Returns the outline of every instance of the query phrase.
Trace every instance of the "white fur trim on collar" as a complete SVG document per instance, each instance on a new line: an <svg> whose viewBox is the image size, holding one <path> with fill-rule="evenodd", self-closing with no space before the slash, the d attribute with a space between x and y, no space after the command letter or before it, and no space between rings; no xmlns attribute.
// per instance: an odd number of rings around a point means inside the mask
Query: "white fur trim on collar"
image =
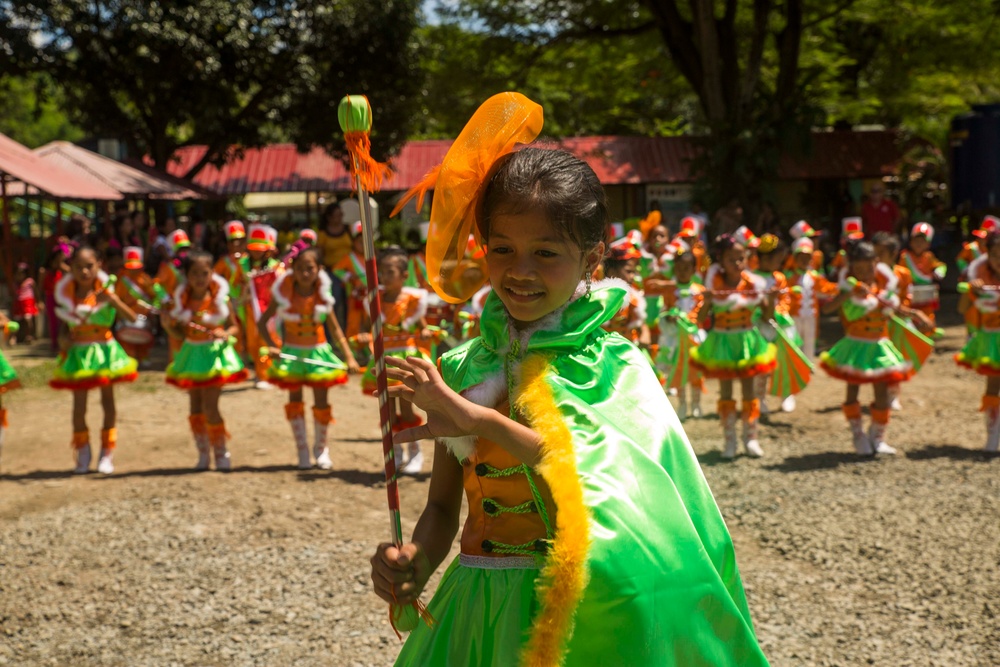
<svg viewBox="0 0 1000 667"><path fill-rule="evenodd" d="M427 310L428 294L425 289L409 287L404 286L400 292L417 298L417 308L412 316L404 319L402 323L402 329L409 330L415 326L425 317Z"/></svg>
<svg viewBox="0 0 1000 667"><path fill-rule="evenodd" d="M72 274L68 272L56 284L54 295L57 307L55 312L58 318L71 325L77 325L85 323L89 316L107 307L111 307L110 302L98 303L94 308L84 303L76 303L73 293L75 289ZM114 293L114 285L109 285L109 275L102 270L98 270L95 282L98 288L103 288L110 293Z"/></svg>
<svg viewBox="0 0 1000 667"><path fill-rule="evenodd" d="M214 308L214 313L206 313L201 319L200 324L219 326L229 319L230 312L229 305L229 285L222 277L216 274L212 274L212 282L216 289L213 300ZM184 294L188 286L186 281L179 283L174 293L174 303L169 316L180 323L187 323L192 321L194 315L184 302Z"/></svg>

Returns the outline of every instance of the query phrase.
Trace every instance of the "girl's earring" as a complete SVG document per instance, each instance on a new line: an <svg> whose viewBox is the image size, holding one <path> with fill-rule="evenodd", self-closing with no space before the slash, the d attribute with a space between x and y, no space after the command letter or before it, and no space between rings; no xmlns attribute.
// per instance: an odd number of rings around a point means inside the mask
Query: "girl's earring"
<svg viewBox="0 0 1000 667"><path fill-rule="evenodd" d="M592 284L592 274L589 270L585 275L586 290L586 294L590 296Z"/></svg>

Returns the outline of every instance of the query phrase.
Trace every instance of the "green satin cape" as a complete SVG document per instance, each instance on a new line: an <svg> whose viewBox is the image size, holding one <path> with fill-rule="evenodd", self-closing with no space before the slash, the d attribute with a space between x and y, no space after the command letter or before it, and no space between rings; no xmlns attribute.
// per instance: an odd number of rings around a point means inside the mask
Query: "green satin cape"
<svg viewBox="0 0 1000 667"><path fill-rule="evenodd" d="M481 321L482 336L442 356L443 377L452 388L461 392L505 371L505 362L516 376L518 358L538 353L548 356L553 372L546 379L571 435L579 478L590 517L589 582L576 609L575 628L566 641L565 666L628 665L634 667L755 666L768 664L755 636L730 536L682 427L647 361L633 344L600 328L621 307L627 292L618 286L598 287L543 320L527 341L512 345L510 336L527 337L510 329L505 309L494 292L489 295ZM453 603L468 608L468 602L457 598Z"/></svg>

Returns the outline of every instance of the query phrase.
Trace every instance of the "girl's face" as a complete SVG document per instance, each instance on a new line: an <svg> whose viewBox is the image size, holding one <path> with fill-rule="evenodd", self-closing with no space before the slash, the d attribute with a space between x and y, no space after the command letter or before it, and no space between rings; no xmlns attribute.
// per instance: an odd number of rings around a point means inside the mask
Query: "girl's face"
<svg viewBox="0 0 1000 667"><path fill-rule="evenodd" d="M234 238L227 241L227 249L229 254L234 255L243 255L246 251L246 238Z"/></svg>
<svg viewBox="0 0 1000 667"><path fill-rule="evenodd" d="M293 262L293 275L296 286L304 290L312 289L318 279L319 267L312 251L301 255Z"/></svg>
<svg viewBox="0 0 1000 667"><path fill-rule="evenodd" d="M679 283L686 284L690 282L693 277L695 269L695 263L691 260L683 260L674 262L673 271L675 280Z"/></svg>
<svg viewBox="0 0 1000 667"><path fill-rule="evenodd" d="M364 255L364 239L362 234L357 234L359 235L355 236L352 242L352 247L354 252L359 255Z"/></svg>
<svg viewBox="0 0 1000 667"><path fill-rule="evenodd" d="M805 252L799 252L794 255L794 262L797 269L801 271L805 271L809 268L812 257L811 253Z"/></svg>
<svg viewBox="0 0 1000 667"><path fill-rule="evenodd" d="M650 231L647 243L654 252L662 252L666 245L669 239L669 235L667 230L663 225L658 225Z"/></svg>
<svg viewBox="0 0 1000 667"><path fill-rule="evenodd" d="M388 292L395 293L401 290L408 276L407 263L402 257L396 256L391 256L385 261L381 262L379 268L379 280L382 286Z"/></svg>
<svg viewBox="0 0 1000 667"><path fill-rule="evenodd" d="M211 262L208 258L194 260L190 266L186 275L187 280L191 288L196 291L201 292L207 290L210 284L213 272Z"/></svg>
<svg viewBox="0 0 1000 667"><path fill-rule="evenodd" d="M1000 244L996 244L989 248L987 256L990 268L995 275L1000 276Z"/></svg>
<svg viewBox="0 0 1000 667"><path fill-rule="evenodd" d="M912 237L909 244L912 251L916 254L921 254L929 250L930 244L926 237L922 235L918 235L913 237Z"/></svg>
<svg viewBox="0 0 1000 667"><path fill-rule="evenodd" d="M878 261L889 265L893 265L896 263L896 259L893 253L888 246L882 245L876 245L875 250Z"/></svg>
<svg viewBox="0 0 1000 667"><path fill-rule="evenodd" d="M781 261L782 257L781 253L777 251L762 254L758 252L759 264L760 270L766 272L773 272L779 270L781 266Z"/></svg>
<svg viewBox="0 0 1000 667"><path fill-rule="evenodd" d="M721 262L722 268L726 275L731 277L741 274L746 266L746 249L743 245L737 244L722 253Z"/></svg>
<svg viewBox="0 0 1000 667"><path fill-rule="evenodd" d="M637 259L630 259L619 269L607 273L608 277L618 278L629 284L633 283L635 279L637 269L638 261Z"/></svg>
<svg viewBox="0 0 1000 667"><path fill-rule="evenodd" d="M487 266L491 285L507 309L515 324L527 324L538 320L566 304L574 293L580 281L597 265L604 253L604 242L586 252L553 225L541 211L531 210L515 214L498 213L492 217L487 244Z"/></svg>
<svg viewBox="0 0 1000 667"><path fill-rule="evenodd" d="M80 286L91 285L96 278L100 266L95 253L88 249L78 250L70 265L72 275L75 282Z"/></svg>
<svg viewBox="0 0 1000 667"><path fill-rule="evenodd" d="M873 284L875 279L875 270L876 260L853 260L850 264L850 274L862 283Z"/></svg>

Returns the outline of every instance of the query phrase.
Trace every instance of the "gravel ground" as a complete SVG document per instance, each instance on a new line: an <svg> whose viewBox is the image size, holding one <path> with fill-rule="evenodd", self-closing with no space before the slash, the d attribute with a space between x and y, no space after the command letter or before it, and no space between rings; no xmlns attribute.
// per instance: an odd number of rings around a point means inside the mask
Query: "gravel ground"
<svg viewBox="0 0 1000 667"><path fill-rule="evenodd" d="M233 437L234 473L192 473L194 451L186 431L186 396L162 384L162 373L152 371L119 392L120 448L114 477L69 476L69 395L43 388L50 363L21 348L7 354L22 372L28 389L4 396L12 422L0 465L0 665L144 666L193 665L388 665L400 646L388 623L385 606L369 591L368 556L388 532L375 403L361 396L357 379L332 393L336 412L334 472L298 472L282 409L284 396L241 387L226 392L221 406ZM852 455L847 428L839 409L844 385L819 376L801 397L795 413L774 415L762 430L765 458L720 462L721 430L713 418L689 422L686 427L734 538L758 634L773 665L1000 666L1000 460L979 453L985 434L977 407L982 384L949 360L961 342L961 330L951 327L936 356L903 393L904 410L893 417L888 440L901 450L896 457L861 462ZM427 476L401 482L405 530L408 535L426 496ZM93 398L91 424L98 424L99 403ZM706 397L705 406L714 413L714 393Z"/></svg>

